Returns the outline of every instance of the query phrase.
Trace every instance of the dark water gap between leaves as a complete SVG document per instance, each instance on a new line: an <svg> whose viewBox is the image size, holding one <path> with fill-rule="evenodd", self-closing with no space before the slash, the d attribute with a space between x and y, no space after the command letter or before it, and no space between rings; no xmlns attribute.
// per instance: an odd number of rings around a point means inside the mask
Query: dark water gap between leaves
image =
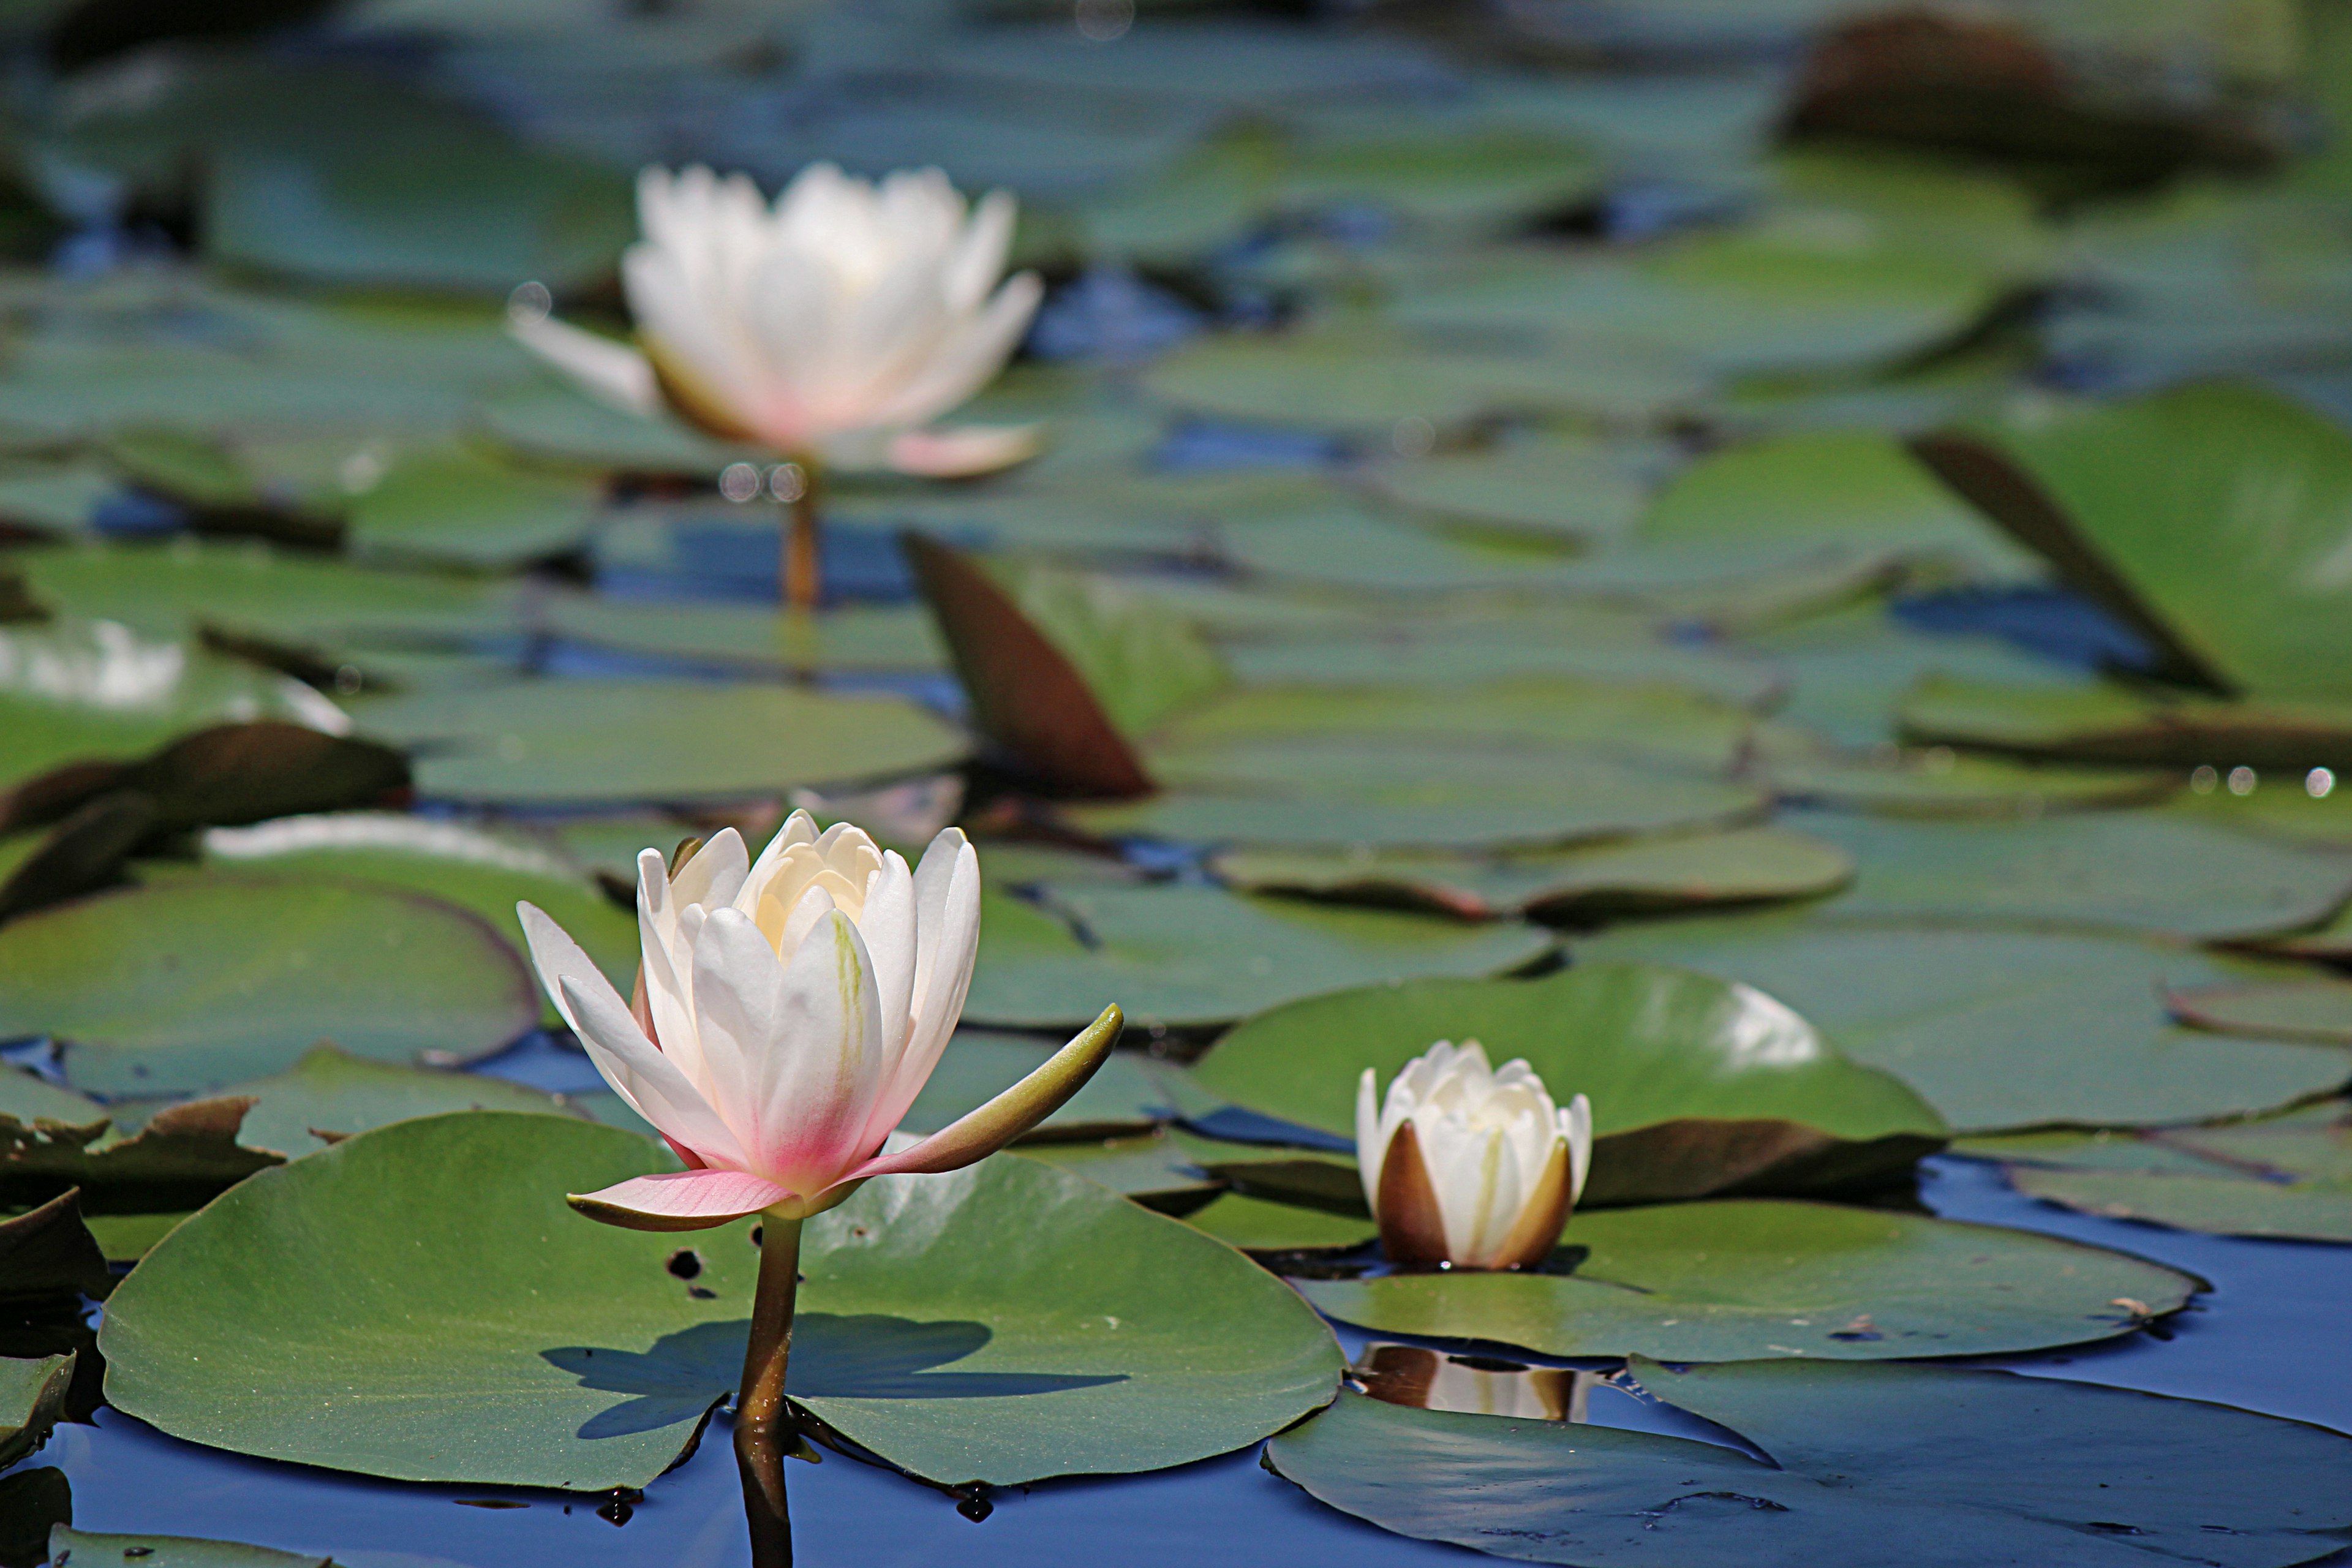
<svg viewBox="0 0 2352 1568"><path fill-rule="evenodd" d="M334 1552L342 1568L489 1568L557 1559L588 1568L739 1568L747 1561L734 1475L724 1441L708 1440L695 1458L650 1488L620 1530L595 1512L599 1500L487 1489L405 1486L209 1452L105 1411L95 1427L67 1426L17 1473L55 1466L72 1480L76 1527L92 1531L163 1531ZM1148 1476L1043 1485L995 1493L984 1522L968 1522L950 1498L839 1456L790 1470L800 1563L916 1568L949 1562L982 1568L1078 1560L1122 1568L1280 1568L1341 1561L1365 1568L1411 1568L1471 1561L1457 1550L1392 1536L1326 1510L1256 1466L1255 1450ZM2341 1333L2341 1302L2352 1297L2352 1248L2200 1236L2064 1213L2009 1192L1991 1165L1942 1157L1932 1162L1923 1195L1944 1216L2028 1228L2125 1250L2206 1276L2216 1287L2197 1310L2171 1320L2169 1343L2137 1335L2098 1347L1992 1361L2015 1371L2207 1400L2352 1431L2352 1352ZM1706 1436L1606 1385L1593 1389L1588 1414L1598 1424ZM529 1504L522 1508L457 1507L460 1501ZM1364 1339L1346 1334L1350 1355L1362 1356Z"/></svg>

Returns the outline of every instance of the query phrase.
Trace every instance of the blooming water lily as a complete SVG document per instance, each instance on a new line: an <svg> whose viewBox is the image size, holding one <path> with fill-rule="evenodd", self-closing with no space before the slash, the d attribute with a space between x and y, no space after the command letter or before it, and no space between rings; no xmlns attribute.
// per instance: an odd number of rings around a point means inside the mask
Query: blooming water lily
<svg viewBox="0 0 2352 1568"><path fill-rule="evenodd" d="M668 409L719 438L761 447L799 465L803 474L784 498L796 505L794 543L806 546L808 579L793 602L814 602L814 477L824 468L887 468L931 478L991 472L1035 455L1041 440L1037 426L935 427L933 422L970 399L1003 369L1042 300L1043 283L1030 271L1002 281L1016 219L1013 197L995 190L971 208L940 170L898 171L876 184L821 163L803 169L770 206L747 176L648 168L638 178L641 239L623 258L624 286L637 331L635 347L583 331L530 308L509 312L514 335L606 403L646 416Z"/></svg>
<svg viewBox="0 0 2352 1568"><path fill-rule="evenodd" d="M783 1404L803 1223L881 1174L944 1173L971 1164L1012 1142L1072 1097L1109 1054L1122 1025L1115 1005L1027 1078L939 1132L893 1151L885 1146L935 1067L959 1019L976 959L981 903L978 858L959 829L941 831L915 868L847 824L819 832L806 812L795 812L753 863L732 827L667 862L651 847L638 857L641 965L634 1003L626 1003L573 941L535 905L518 905L538 976L611 1088L660 1132L688 1169L633 1179L569 1201L581 1213L615 1226L656 1232L702 1228L760 1213L761 1264L734 1433L760 1561L790 1560L780 1457L798 1444Z"/></svg>
<svg viewBox="0 0 2352 1568"><path fill-rule="evenodd" d="M1479 1042L1468 1039L1459 1047L1443 1040L1405 1066L1381 1099L1375 1072L1368 1068L1360 1080L1357 1113L1358 1160L1365 1195L1377 1220L1383 1250L1397 1264L1508 1269L1538 1262L1552 1249L1586 1182L1591 1148L1591 1105L1581 1093L1562 1110L1523 1058L1493 1070Z"/></svg>

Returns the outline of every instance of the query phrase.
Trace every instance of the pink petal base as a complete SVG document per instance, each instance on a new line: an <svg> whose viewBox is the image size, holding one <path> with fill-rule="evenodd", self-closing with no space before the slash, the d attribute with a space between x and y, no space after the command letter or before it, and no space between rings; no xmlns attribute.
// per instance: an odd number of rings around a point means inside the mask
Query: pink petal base
<svg viewBox="0 0 2352 1568"><path fill-rule="evenodd" d="M568 1202L577 1212L607 1224L637 1230L667 1232L710 1228L768 1208L790 1196L785 1189L756 1176L737 1171L705 1169L634 1178L593 1194L569 1195Z"/></svg>

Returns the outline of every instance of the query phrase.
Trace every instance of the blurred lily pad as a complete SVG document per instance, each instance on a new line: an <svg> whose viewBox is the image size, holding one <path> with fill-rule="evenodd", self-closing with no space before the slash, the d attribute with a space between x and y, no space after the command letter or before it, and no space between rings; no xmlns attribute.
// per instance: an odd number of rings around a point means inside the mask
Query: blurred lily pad
<svg viewBox="0 0 2352 1568"><path fill-rule="evenodd" d="M429 1051L465 1060L500 1048L539 1018L536 992L515 949L472 913L410 891L310 879L216 876L98 896L35 913L0 929L0 1038L48 1035L68 1042L68 1076L77 1087L103 1094L151 1094L200 1089L287 1066L323 1037L375 1059L409 1060Z"/></svg>
<svg viewBox="0 0 2352 1568"><path fill-rule="evenodd" d="M2286 770L2297 777L2313 765L2352 770L2352 703L2263 699L2235 702L2180 695L2144 695L2111 686L2072 689L2023 689L1931 677L1904 695L1895 717L1903 736L1912 742L2086 763Z"/></svg>
<svg viewBox="0 0 2352 1568"><path fill-rule="evenodd" d="M2335 978L2314 978L2258 984L2221 985L2172 993L2166 1000L2175 1016L2191 1025L2222 1033L2306 1039L2352 1047L2352 984Z"/></svg>
<svg viewBox="0 0 2352 1568"><path fill-rule="evenodd" d="M1725 832L1608 841L1566 850L1491 857L1393 850L1236 849L1216 855L1211 865L1229 884L1250 890L1443 912L1476 920L1513 916L1554 922L1576 923L1825 894L1843 886L1853 874L1853 860L1843 850L1788 828L1768 826Z"/></svg>
<svg viewBox="0 0 2352 1568"><path fill-rule="evenodd" d="M2149 769L2075 767L1957 752L1948 746L1902 747L1887 742L1861 751L1841 749L1794 726L1776 723L1759 727L1751 763L1782 798L1904 817L2037 817L2045 811L2154 804L2179 789L2179 773Z"/></svg>
<svg viewBox="0 0 2352 1568"><path fill-rule="evenodd" d="M1830 907L1842 917L1884 916L2122 927L2207 940L2291 931L2317 924L2352 899L2352 852L2282 846L2169 813L2095 812L2021 822L1937 822L1830 814L1807 818L1808 828L1852 854L1861 868L1853 886Z"/></svg>
<svg viewBox="0 0 2352 1568"><path fill-rule="evenodd" d="M834 696L775 685L656 680L583 679L423 693L369 705L362 719L367 731L417 746L419 793L466 801L564 805L718 801L779 795L793 785L861 783L952 765L965 754L958 730L910 701L896 698Z"/></svg>
<svg viewBox="0 0 2352 1568"><path fill-rule="evenodd" d="M1131 888L1106 885L1048 886L1035 903L986 892L981 952L965 1012L973 1022L1012 1027L1078 1027L1114 999L1138 1025L1194 1026L1223 1023L1282 1001L1340 987L1438 974L1485 974L1518 967L1549 952L1551 938L1523 924L1465 928L1456 922L1386 911L1332 910L1236 895L1209 886L1178 885Z"/></svg>
<svg viewBox="0 0 2352 1568"><path fill-rule="evenodd" d="M580 594L551 594L540 605L545 629L560 637L608 648L762 671L929 671L944 668L946 654L929 614L919 606L845 605L806 616L789 616L774 608L721 602L657 602Z"/></svg>
<svg viewBox="0 0 2352 1568"><path fill-rule="evenodd" d="M1557 437L1524 440L1495 447L1382 462L1368 477L1375 493L1396 504L1437 520L1478 529L1526 533L1583 543L1619 537L1630 531L1643 505L1644 492L1626 454L1589 439Z"/></svg>
<svg viewBox="0 0 2352 1568"><path fill-rule="evenodd" d="M1534 981L1431 979L1317 995L1251 1016L1223 1038L1193 1068L1199 1087L1250 1109L1343 1136L1353 1136L1358 1076L1372 1068L1384 1082L1438 1040L1480 1040L1495 1062L1524 1057L1559 1098L1583 1092L1592 1100L1596 1137L1586 1205L1648 1203L1729 1192L1807 1192L1883 1184L1941 1144L1946 1131L1935 1111L1891 1075L1845 1060L1802 1018L1761 992L1660 964L1588 963Z"/></svg>
<svg viewBox="0 0 2352 1568"><path fill-rule="evenodd" d="M1400 1533L1527 1561L1612 1568L1654 1560L1662 1535L1688 1563L1861 1563L1883 1553L1891 1539L1921 1568L1954 1568L1990 1561L2078 1562L2122 1552L2215 1555L2211 1542L2226 1538L2238 1568L2281 1568L2326 1556L2352 1515L2336 1489L2346 1439L2318 1427L2218 1405L2089 1384L1973 1369L1759 1361L1675 1370L1638 1358L1627 1369L1647 1393L1741 1436L1767 1459L1709 1442L1591 1426L1408 1409L1348 1392L1329 1411L1271 1444L1268 1465L1327 1503ZM1936 1411L1939 1441L1927 1447L1910 1440L1922 1410Z"/></svg>
<svg viewBox="0 0 2352 1568"><path fill-rule="evenodd" d="M562 1194L657 1170L662 1159L644 1138L558 1118L463 1113L395 1124L335 1146L232 1194L173 1232L113 1296L102 1334L112 1403L168 1432L215 1447L394 1478L589 1489L646 1485L680 1457L738 1376L757 1259L742 1225L699 1235L694 1291L667 1266L679 1239L598 1227L565 1212ZM1150 1469L1243 1447L1328 1400L1340 1367L1329 1333L1283 1285L1220 1245L1087 1181L1008 1155L946 1177L885 1178L809 1226L790 1392L834 1429L917 1475L1009 1485L1054 1475ZM383 1203L392 1193L446 1215L426 1247L394 1240L407 1227ZM358 1399L331 1425L310 1415L357 1387L400 1394L397 1400Z"/></svg>
<svg viewBox="0 0 2352 1568"><path fill-rule="evenodd" d="M1771 913L1621 929L1579 945L1580 959L1633 959L1680 963L1760 987L1799 1009L1849 1057L1900 1076L1958 1130L1979 1131L2055 1125L2112 1126L2214 1120L2269 1110L2334 1090L2352 1075L2352 1061L2333 1049L2279 1039L2224 1037L2173 1026L2161 1005L2165 991L2295 972L2236 964L2144 939L2079 931L1951 926L1903 919Z"/></svg>
<svg viewBox="0 0 2352 1568"><path fill-rule="evenodd" d="M216 869L385 884L415 890L470 910L512 944L520 941L514 906L526 900L544 910L587 951L616 985L625 990L639 961L637 924L562 853L518 831L497 831L456 821L390 813L352 812L283 817L243 827L212 829L201 840L206 864ZM150 881L169 879L169 862L146 873Z"/></svg>
<svg viewBox="0 0 2352 1568"><path fill-rule="evenodd" d="M375 461L365 447L347 461L365 464L346 479L350 547L360 555L392 562L482 569L509 568L580 547L595 521L602 499L598 486L577 479L519 468L468 446L403 451Z"/></svg>
<svg viewBox="0 0 2352 1568"><path fill-rule="evenodd" d="M2012 1352L2116 1337L2184 1306L2201 1280L2124 1254L2025 1232L1887 1212L1778 1200L1738 1200L1577 1214L1563 1242L1588 1250L1570 1273L1461 1271L1297 1282L1321 1311L1378 1332L1507 1344L1551 1356L1643 1355L1679 1362L1787 1357L1863 1360Z"/></svg>
<svg viewBox="0 0 2352 1568"><path fill-rule="evenodd" d="M0 723L9 735L5 761L0 761L0 786L18 783L70 762L129 761L190 730L219 722L270 717L340 731L350 722L332 702L299 683L197 648L174 638L153 639L116 622L62 619L47 625L0 626Z"/></svg>

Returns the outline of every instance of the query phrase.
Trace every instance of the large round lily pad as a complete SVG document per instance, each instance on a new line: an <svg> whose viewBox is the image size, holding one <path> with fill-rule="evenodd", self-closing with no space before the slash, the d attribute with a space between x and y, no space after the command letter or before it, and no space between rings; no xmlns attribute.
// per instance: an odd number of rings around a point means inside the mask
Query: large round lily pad
<svg viewBox="0 0 2352 1568"><path fill-rule="evenodd" d="M166 1238L111 1299L103 1335L111 1404L181 1437L244 1452L403 1479L596 1489L646 1484L677 1458L739 1375L757 1260L745 1224L680 1238L604 1228L567 1212L562 1195L654 1171L662 1158L642 1137L558 1118L470 1112L399 1123L353 1139L236 1189ZM1012 1484L1056 1474L1152 1469L1241 1447L1328 1400L1340 1363L1328 1331L1283 1285L1224 1247L1079 1177L1007 1155L959 1173L878 1180L807 1229L790 1394L835 1430L908 1469L939 1481Z"/></svg>
<svg viewBox="0 0 2352 1568"><path fill-rule="evenodd" d="M1846 1060L1804 1019L1758 990L1661 964L1591 963L1533 981L1432 979L1317 996L1254 1016L1225 1037L1194 1069L1201 1087L1252 1109L1344 1136L1353 1132L1358 1075L1371 1067L1385 1087L1410 1059L1440 1040L1479 1039L1495 1062L1525 1057L1559 1100L1581 1092L1591 1097L1597 1137L1585 1204L1647 1202L1726 1191L1802 1191L1883 1178L1939 1145L1945 1131L1935 1111L1892 1075Z"/></svg>
<svg viewBox="0 0 2352 1568"><path fill-rule="evenodd" d="M855 783L951 766L963 757L966 743L957 728L902 698L837 696L775 685L657 680L567 680L436 692L367 706L359 721L364 731L419 746L418 787L423 795L471 801L556 804L721 800L778 795L792 786Z"/></svg>
<svg viewBox="0 0 2352 1568"><path fill-rule="evenodd" d="M1325 1502L1395 1531L1517 1560L1604 1568L1671 1562L1692 1568L1863 1568L1899 1559L1908 1568L1981 1568L1985 1563L2116 1564L2168 1559L2275 1568L2333 1555L2352 1522L2352 1504L2340 1482L2352 1450L2341 1434L2221 1405L2003 1373L1937 1367L1755 1363L1674 1370L1639 1360L1630 1368L1649 1393L1742 1435L1772 1460L1769 1466L1727 1446L1599 1426L1408 1409L1352 1394L1269 1447L1268 1464Z"/></svg>
<svg viewBox="0 0 2352 1568"><path fill-rule="evenodd" d="M1014 1027L1077 1027L1115 999L1136 1023L1185 1026L1222 1023L1296 997L1349 986L1436 974L1479 975L1510 970L1541 956L1553 945L1548 933L1515 922L1478 928L1432 917L1377 910L1327 909L1297 902L1235 895L1213 887L1087 885L1047 887L1038 903L985 893L981 950L965 1015L975 1022Z"/></svg>
<svg viewBox="0 0 2352 1568"><path fill-rule="evenodd" d="M2114 1126L2217 1119L2274 1108L2333 1090L2352 1075L2352 1060L2336 1049L2279 1039L2215 1036L2175 1026L2165 1015L2167 991L2278 973L2277 967L2224 963L2189 950L2120 935L1942 925L1894 919L1771 914L1617 929L1579 947L1580 957L1678 963L1756 985L1796 1007L1851 1058L1901 1076L1956 1128L1971 1131L2064 1124Z"/></svg>
<svg viewBox="0 0 2352 1568"><path fill-rule="evenodd" d="M2035 1234L1895 1213L1786 1200L1732 1200L1577 1214L1562 1239L1569 1247L1590 1249L1570 1274L1454 1272L1298 1281L1299 1289L1327 1314L1381 1332L1510 1344L1549 1356L1642 1354L1681 1362L1779 1356L1865 1360L2005 1352L2114 1337L2185 1305L2199 1280L2116 1252Z"/></svg>
<svg viewBox="0 0 2352 1568"><path fill-rule="evenodd" d="M323 1038L362 1056L404 1062L429 1051L463 1060L502 1047L539 1018L536 990L513 946L474 914L425 896L383 888L313 879L219 876L112 893L54 907L0 928L0 1039L49 1034L68 1042L68 1075L78 1088L102 1094L152 1094L195 1090L282 1068Z"/></svg>

